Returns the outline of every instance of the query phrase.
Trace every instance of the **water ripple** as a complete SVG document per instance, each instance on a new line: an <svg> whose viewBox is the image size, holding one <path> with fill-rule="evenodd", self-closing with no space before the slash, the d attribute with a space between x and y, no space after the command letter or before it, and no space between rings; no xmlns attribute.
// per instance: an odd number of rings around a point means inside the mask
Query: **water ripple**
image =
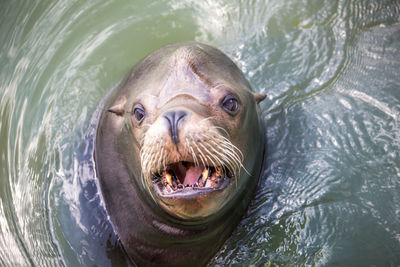
<svg viewBox="0 0 400 267"><path fill-rule="evenodd" d="M267 93L267 99L262 103L263 117L266 125L267 155L260 185L246 216L211 265L362 265L399 265L400 183L400 147L399 104L400 4L396 1L290 1L195 1L119 2L97 1L13 2L3 3L0 13L1 65L0 80L0 266L37 266L125 266L129 264L109 221L97 188L92 157L94 128L92 115L108 90L121 80L133 64L149 52L167 43L194 39L218 46L233 58L248 78L256 91Z"/></svg>

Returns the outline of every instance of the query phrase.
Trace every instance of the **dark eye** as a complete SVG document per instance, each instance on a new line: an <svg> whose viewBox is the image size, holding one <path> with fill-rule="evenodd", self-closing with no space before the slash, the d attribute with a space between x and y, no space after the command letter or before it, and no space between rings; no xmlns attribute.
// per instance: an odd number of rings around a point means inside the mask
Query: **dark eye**
<svg viewBox="0 0 400 267"><path fill-rule="evenodd" d="M145 116L145 112L143 106L139 105L136 105L134 108L133 113L134 119L135 117L136 122L140 124L141 123Z"/></svg>
<svg viewBox="0 0 400 267"><path fill-rule="evenodd" d="M222 103L222 106L225 111L229 114L231 115L235 115L238 112L239 108L239 103L237 99L233 96L230 95L226 97L225 98Z"/></svg>

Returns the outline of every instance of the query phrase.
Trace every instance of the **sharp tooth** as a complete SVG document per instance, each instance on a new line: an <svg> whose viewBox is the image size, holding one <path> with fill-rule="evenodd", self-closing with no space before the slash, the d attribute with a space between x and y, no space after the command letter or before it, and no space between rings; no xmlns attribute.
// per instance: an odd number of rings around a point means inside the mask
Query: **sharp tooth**
<svg viewBox="0 0 400 267"><path fill-rule="evenodd" d="M202 180L203 184L205 184L208 178L208 174L209 172L208 168L205 168L202 173Z"/></svg>
<svg viewBox="0 0 400 267"><path fill-rule="evenodd" d="M170 175L167 171L165 174L165 176L167 181L170 186L172 187L172 178L171 173Z"/></svg>
<svg viewBox="0 0 400 267"><path fill-rule="evenodd" d="M202 175L200 175L198 179L196 184L200 187L202 187L202 180L201 182L202 178Z"/></svg>

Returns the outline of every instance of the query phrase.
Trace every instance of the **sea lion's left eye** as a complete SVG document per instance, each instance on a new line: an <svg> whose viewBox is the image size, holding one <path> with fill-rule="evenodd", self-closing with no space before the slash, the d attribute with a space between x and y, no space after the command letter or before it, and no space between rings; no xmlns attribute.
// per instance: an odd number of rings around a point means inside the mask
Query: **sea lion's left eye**
<svg viewBox="0 0 400 267"><path fill-rule="evenodd" d="M230 95L226 96L222 102L222 106L225 111L229 114L232 115L236 115L239 109L239 101L234 96Z"/></svg>
<svg viewBox="0 0 400 267"><path fill-rule="evenodd" d="M139 105L134 106L133 115L137 123L140 124L144 118L145 116L145 112L143 106Z"/></svg>

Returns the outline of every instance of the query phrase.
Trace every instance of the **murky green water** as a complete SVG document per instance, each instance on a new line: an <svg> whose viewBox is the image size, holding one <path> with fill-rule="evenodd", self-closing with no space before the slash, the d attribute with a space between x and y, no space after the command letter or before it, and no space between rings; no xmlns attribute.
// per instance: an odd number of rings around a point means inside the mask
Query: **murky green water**
<svg viewBox="0 0 400 267"><path fill-rule="evenodd" d="M232 1L144 1L2 1L0 6L0 266L117 266L127 264L105 212L94 180L91 138L94 130L90 118L108 91L117 84L137 61L153 50L171 42L196 40L217 46L231 56L244 72L255 90L269 94L262 106L267 132L267 160L257 193L247 215L213 261L215 265L248 265L387 266L400 266L400 1L314 1L310 0Z"/></svg>

